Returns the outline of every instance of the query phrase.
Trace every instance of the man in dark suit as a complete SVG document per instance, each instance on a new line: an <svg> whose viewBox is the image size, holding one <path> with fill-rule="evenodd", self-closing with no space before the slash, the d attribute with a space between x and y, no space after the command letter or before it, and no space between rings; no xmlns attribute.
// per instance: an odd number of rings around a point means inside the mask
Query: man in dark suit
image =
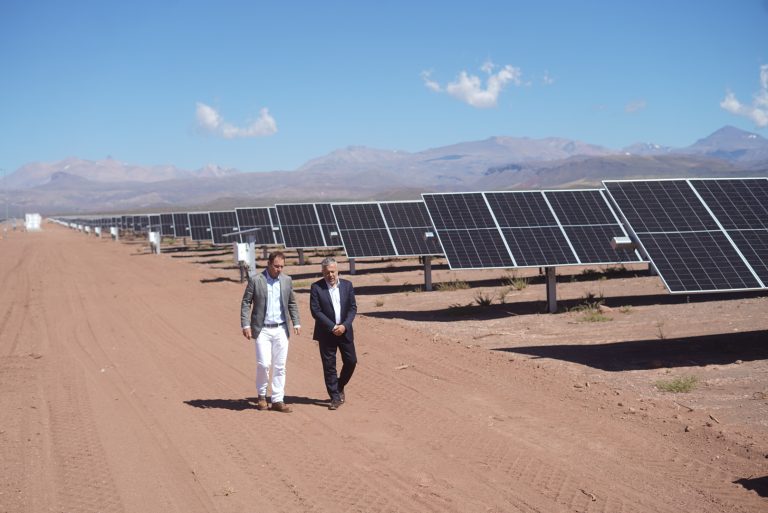
<svg viewBox="0 0 768 513"><path fill-rule="evenodd" d="M315 322L313 339L318 341L327 391L331 399L329 409L335 410L346 401L344 390L354 371L357 361L354 342L353 323L357 309L353 287L350 281L339 278L336 259L330 257L324 259L321 264L323 278L312 284L310 295L310 310ZM340 353L343 364L341 373L337 375L336 364L337 349Z"/></svg>
<svg viewBox="0 0 768 513"><path fill-rule="evenodd" d="M293 330L297 336L300 332L299 312L290 277L282 273L285 262L284 253L277 251L269 255L267 268L262 272L250 277L241 302L241 324L243 336L249 340L255 338L257 360L256 383L258 393L257 409L264 410L268 408L266 396L270 367L272 368L272 393L271 402L273 411L288 413L292 410L284 401L285 374L290 332L288 323L289 319L293 326Z"/></svg>

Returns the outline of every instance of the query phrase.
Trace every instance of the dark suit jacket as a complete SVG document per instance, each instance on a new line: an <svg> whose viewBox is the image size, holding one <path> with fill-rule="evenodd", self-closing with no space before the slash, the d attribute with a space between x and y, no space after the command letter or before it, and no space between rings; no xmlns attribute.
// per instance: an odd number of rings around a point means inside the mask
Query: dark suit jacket
<svg viewBox="0 0 768 513"><path fill-rule="evenodd" d="M312 284L310 295L310 308L311 314L315 321L313 340L333 340L339 338L331 332L336 323L334 311L327 283L324 278ZM356 315L357 307L352 282L339 278L340 306L340 314L341 322L347 330L342 337L350 342L354 342L353 321Z"/></svg>
<svg viewBox="0 0 768 513"><path fill-rule="evenodd" d="M250 277L241 302L241 327L251 326L252 338L257 338L263 326L266 313L267 291L267 282L264 271ZM290 336L289 322L296 326L300 325L298 306L292 288L292 281L290 277L281 273L278 278L280 285L282 311L286 321L285 328L287 335Z"/></svg>

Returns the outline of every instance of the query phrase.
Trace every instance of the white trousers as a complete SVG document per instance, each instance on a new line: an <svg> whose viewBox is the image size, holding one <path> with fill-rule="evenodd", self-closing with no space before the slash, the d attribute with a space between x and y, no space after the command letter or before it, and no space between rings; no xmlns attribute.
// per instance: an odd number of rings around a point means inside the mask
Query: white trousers
<svg viewBox="0 0 768 513"><path fill-rule="evenodd" d="M255 342L257 363L256 374L256 384L258 395L266 397L270 367L272 368L271 395L271 400L273 404L284 400L286 365L289 343L289 339L283 326L272 328L262 328Z"/></svg>

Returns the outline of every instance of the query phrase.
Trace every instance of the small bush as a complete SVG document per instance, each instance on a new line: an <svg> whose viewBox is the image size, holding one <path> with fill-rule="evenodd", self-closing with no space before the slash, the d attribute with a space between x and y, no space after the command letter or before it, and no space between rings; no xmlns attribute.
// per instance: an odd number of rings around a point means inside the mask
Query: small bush
<svg viewBox="0 0 768 513"><path fill-rule="evenodd" d="M375 302L375 306L378 307L382 307L384 304L384 300L382 299L377 299Z"/></svg>
<svg viewBox="0 0 768 513"><path fill-rule="evenodd" d="M493 296L486 294L479 294L475 296L475 302L478 306L487 307L493 305Z"/></svg>
<svg viewBox="0 0 768 513"><path fill-rule="evenodd" d="M454 279L448 282L440 282L435 285L435 289L439 291L450 291L470 289L469 285L466 281Z"/></svg>
<svg viewBox="0 0 768 513"><path fill-rule="evenodd" d="M685 376L683 377L679 377L668 381L664 380L660 380L655 383L656 388L662 391L676 393L686 393L694 390L699 379L695 376Z"/></svg>
<svg viewBox="0 0 768 513"><path fill-rule="evenodd" d="M630 306L632 305L626 305L619 307L618 311L619 310L622 313L627 314L625 313L630 313L632 307Z"/></svg>
<svg viewBox="0 0 768 513"><path fill-rule="evenodd" d="M528 285L528 278L524 277L520 277L513 273L508 275L507 275L502 279L502 283L512 289L519 291L525 289Z"/></svg>
<svg viewBox="0 0 768 513"><path fill-rule="evenodd" d="M612 321L612 318L608 317L598 310L593 310L585 311L583 316L580 318L584 322L601 322Z"/></svg>

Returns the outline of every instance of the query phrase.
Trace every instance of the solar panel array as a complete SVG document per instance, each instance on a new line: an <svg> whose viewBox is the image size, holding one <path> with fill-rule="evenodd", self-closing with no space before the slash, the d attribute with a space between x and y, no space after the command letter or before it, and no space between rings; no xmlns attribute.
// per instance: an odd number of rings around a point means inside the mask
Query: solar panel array
<svg viewBox="0 0 768 513"><path fill-rule="evenodd" d="M611 238L627 235L601 190L585 190L481 192L471 193L437 193L423 194L424 201L451 268L461 269L610 264L641 261L635 252L617 251L610 247Z"/></svg>
<svg viewBox="0 0 768 513"><path fill-rule="evenodd" d="M329 203L295 203L293 204L276 204L275 206L284 240L284 247L289 248L340 247L341 243L331 208Z"/></svg>
<svg viewBox="0 0 768 513"><path fill-rule="evenodd" d="M425 205L422 201L399 202L335 203L331 205L346 254L351 258L402 256L417 256L440 255L442 251L428 216Z"/></svg>
<svg viewBox="0 0 768 513"><path fill-rule="evenodd" d="M764 178L751 179L727 179L604 181L605 188L624 216L628 225L671 293L726 291L764 289L768 283L768 180Z"/></svg>

